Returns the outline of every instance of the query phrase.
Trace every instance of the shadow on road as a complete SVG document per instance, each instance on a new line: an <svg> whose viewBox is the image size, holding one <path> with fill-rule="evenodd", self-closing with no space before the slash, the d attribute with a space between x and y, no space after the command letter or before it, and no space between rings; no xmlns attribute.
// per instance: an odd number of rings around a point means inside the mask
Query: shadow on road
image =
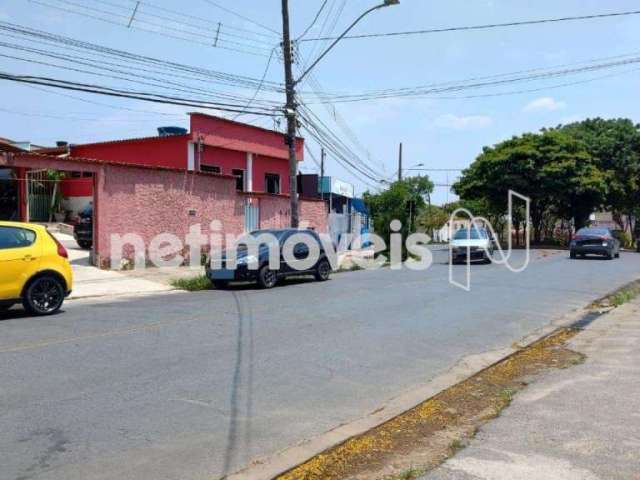
<svg viewBox="0 0 640 480"><path fill-rule="evenodd" d="M0 322L9 320L24 319L35 319L42 318L35 315L29 313L20 306L15 306L9 310L0 311ZM64 310L61 310L50 316L54 317L59 315L64 314Z"/></svg>
<svg viewBox="0 0 640 480"><path fill-rule="evenodd" d="M234 364L232 382L229 400L230 404L229 425L223 462L222 477L228 475L234 467L234 462L237 462L239 453L243 451L245 458L242 459L242 463L248 463L250 459L253 409L254 351L253 311L248 296L240 291L232 291L237 312L237 321L236 352ZM241 426L239 420L242 398L244 392L244 435L240 438ZM243 376L247 377L243 389ZM242 445L238 444L242 441Z"/></svg>

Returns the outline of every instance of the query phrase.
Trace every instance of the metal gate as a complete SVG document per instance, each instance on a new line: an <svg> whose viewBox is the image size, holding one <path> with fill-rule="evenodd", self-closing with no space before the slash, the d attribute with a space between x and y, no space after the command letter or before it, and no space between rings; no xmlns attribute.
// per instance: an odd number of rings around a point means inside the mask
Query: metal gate
<svg viewBox="0 0 640 480"><path fill-rule="evenodd" d="M34 222L49 222L54 182L50 181L47 170L27 171L28 206L29 221Z"/></svg>
<svg viewBox="0 0 640 480"><path fill-rule="evenodd" d="M258 201L253 199L246 199L244 208L245 218L245 231L250 232L254 231L259 229L259 220L260 218Z"/></svg>

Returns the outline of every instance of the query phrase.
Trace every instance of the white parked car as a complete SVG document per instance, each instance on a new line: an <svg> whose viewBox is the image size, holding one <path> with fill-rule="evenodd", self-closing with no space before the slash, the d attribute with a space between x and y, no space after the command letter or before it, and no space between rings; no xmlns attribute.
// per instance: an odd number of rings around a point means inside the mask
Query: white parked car
<svg viewBox="0 0 640 480"><path fill-rule="evenodd" d="M450 242L451 262L454 263L466 262L468 257L470 261L481 261L486 263L490 263L494 252L494 243L490 235L486 229L479 228L474 228L468 229L461 229L457 231Z"/></svg>

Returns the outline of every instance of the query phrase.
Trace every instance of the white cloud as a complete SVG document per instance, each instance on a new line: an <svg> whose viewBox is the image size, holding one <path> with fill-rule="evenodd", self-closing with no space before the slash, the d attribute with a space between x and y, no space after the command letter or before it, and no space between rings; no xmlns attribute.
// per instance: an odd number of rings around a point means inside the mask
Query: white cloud
<svg viewBox="0 0 640 480"><path fill-rule="evenodd" d="M526 105L523 109L524 112L545 111L555 111L563 109L566 107L566 102L558 101L552 97L541 97L532 101Z"/></svg>
<svg viewBox="0 0 640 480"><path fill-rule="evenodd" d="M493 124L493 120L491 117L484 115L480 115L460 116L453 114L447 114L439 117L434 122L435 126L443 128L448 128L458 130L467 130L487 128Z"/></svg>

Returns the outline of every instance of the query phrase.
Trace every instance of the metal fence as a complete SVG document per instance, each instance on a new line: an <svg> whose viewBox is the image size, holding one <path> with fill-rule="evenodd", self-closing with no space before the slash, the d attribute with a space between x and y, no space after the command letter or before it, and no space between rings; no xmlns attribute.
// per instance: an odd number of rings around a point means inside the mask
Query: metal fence
<svg viewBox="0 0 640 480"><path fill-rule="evenodd" d="M47 170L27 171L27 183L29 214L29 220L33 222L49 222L51 207L54 183L49 180Z"/></svg>

